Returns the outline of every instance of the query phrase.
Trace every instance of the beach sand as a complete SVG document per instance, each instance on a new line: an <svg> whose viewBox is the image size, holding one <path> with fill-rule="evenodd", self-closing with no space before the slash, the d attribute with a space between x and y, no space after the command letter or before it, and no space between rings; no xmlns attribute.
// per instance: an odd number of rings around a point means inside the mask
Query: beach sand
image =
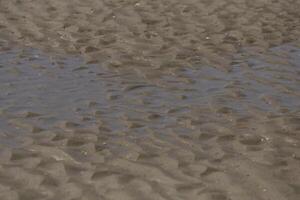
<svg viewBox="0 0 300 200"><path fill-rule="evenodd" d="M232 54L238 52L241 47L251 46L259 51L263 51L271 47L284 43L298 41L300 37L300 2L296 0L200 0L166 0L162 1L156 0L147 1L131 0L88 0L84 1L78 0L51 0L46 2L35 0L30 1L12 0L1 0L0 5L0 38L8 38L26 45L42 48L83 54L89 64L96 62L118 68L130 67L143 73L149 69L163 71L171 67L196 66L203 64L208 64L227 69L230 65Z"/></svg>
<svg viewBox="0 0 300 200"><path fill-rule="evenodd" d="M185 0L146 1L130 0L69 0L32 1L10 0L0 0L0 200L159 200L300 200L300 50L299 46L300 30L300 1L294 0Z"/></svg>

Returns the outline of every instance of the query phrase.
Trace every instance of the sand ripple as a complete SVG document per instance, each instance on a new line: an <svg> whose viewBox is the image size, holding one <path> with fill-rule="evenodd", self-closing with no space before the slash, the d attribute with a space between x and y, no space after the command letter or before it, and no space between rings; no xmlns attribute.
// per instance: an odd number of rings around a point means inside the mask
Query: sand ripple
<svg viewBox="0 0 300 200"><path fill-rule="evenodd" d="M300 20L299 9L300 5L298 0L254 0L250 1L242 0L166 0L162 2L158 0L153 1L125 0L73 0L69 1L51 0L46 2L37 0L28 1L12 0L1 0L0 5L0 31L1 38L8 38L26 45L61 51L81 53L89 64L99 62L105 65L116 68L132 68L146 73L147 69L158 69L160 72L170 68L186 66L198 66L202 64L208 64L227 69L232 61L231 55L241 48L250 45L261 51L280 44L298 40L300 36Z"/></svg>
<svg viewBox="0 0 300 200"><path fill-rule="evenodd" d="M298 200L300 179L299 162L300 100L299 73L300 49L291 45L287 45L271 49L265 54L258 54L246 48L234 56L234 63L229 72L210 67L172 69L169 74L164 74L158 79L145 79L143 75L130 70L120 72L93 64L86 65L79 57L48 56L34 49L8 50L3 44L0 59L0 200L63 199L90 199L162 199L245 200L259 199ZM156 24L158 20L148 16L145 23Z"/></svg>

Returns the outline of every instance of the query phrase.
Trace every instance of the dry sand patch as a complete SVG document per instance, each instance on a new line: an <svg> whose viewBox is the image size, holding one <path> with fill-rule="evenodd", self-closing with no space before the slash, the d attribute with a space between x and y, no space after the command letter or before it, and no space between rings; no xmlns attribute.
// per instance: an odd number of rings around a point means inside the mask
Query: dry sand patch
<svg viewBox="0 0 300 200"><path fill-rule="evenodd" d="M251 1L241 0L189 0L183 1L175 0L155 1L121 0L89 0L85 1L75 0L66 1L52 0L46 2L35 0L30 1L10 0L1 0L0 5L0 21L1 37L8 38L26 45L59 51L80 53L85 56L87 62L92 63L97 62L117 68L133 68L144 73L148 69L158 69L162 71L170 68L188 66L199 66L199 64L209 64L226 69L230 67L232 54L237 52L241 47L250 46L255 47L257 51L262 51L274 46L298 40L300 36L300 2L296 0L255 0Z"/></svg>

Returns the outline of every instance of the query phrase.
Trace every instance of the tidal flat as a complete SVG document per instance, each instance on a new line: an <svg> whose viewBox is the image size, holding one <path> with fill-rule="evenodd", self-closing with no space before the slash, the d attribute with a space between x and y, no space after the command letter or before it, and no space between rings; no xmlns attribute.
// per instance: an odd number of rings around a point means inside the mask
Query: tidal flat
<svg viewBox="0 0 300 200"><path fill-rule="evenodd" d="M42 1L0 0L0 200L212 200L300 200L300 12L300 2L296 0L252 0L185 0L146 1L130 0L56 0Z"/></svg>

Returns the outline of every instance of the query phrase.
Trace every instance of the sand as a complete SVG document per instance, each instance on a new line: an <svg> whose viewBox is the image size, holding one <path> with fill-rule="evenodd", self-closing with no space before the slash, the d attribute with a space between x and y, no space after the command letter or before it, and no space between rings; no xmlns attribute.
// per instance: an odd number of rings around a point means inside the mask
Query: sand
<svg viewBox="0 0 300 200"><path fill-rule="evenodd" d="M91 0L83 1L75 0L25 1L1 0L0 5L0 200L121 200L300 200L300 53L299 42L300 30L299 1L237 0L193 0L139 1L121 0L117 1Z"/></svg>
<svg viewBox="0 0 300 200"><path fill-rule="evenodd" d="M232 53L238 52L240 48L251 45L261 51L283 43L294 42L300 38L300 2L296 0L255 0L251 1L241 0L187 0L183 1L177 0L167 0L163 1L157 0L148 1L130 0L88 0L84 1L78 0L59 0L41 1L1 0L0 5L0 26L1 38L7 38L20 43L45 49L62 50L66 52L81 53L89 64L97 62L116 68L126 68L130 67L143 73L149 69L163 71L171 67L196 66L207 64L226 69L230 67Z"/></svg>

